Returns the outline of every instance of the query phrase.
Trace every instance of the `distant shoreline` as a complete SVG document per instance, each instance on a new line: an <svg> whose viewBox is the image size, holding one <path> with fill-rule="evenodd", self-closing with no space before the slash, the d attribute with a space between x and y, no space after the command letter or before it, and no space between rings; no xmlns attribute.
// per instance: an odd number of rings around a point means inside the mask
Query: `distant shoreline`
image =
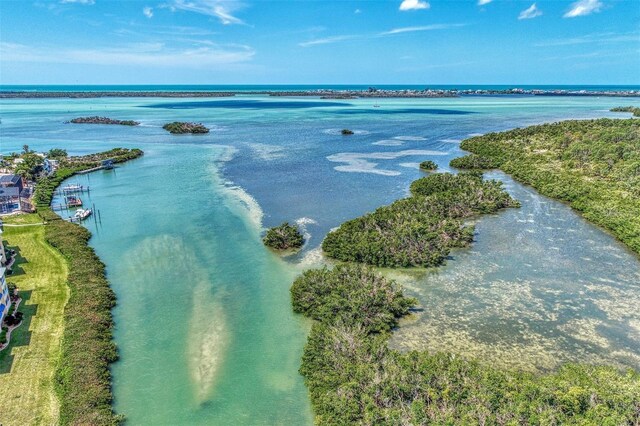
<svg viewBox="0 0 640 426"><path fill-rule="evenodd" d="M600 90L540 89L444 89L382 89L371 88L362 90L319 89L282 91L272 90L240 91L177 91L170 90L136 91L31 91L6 90L0 91L0 99L32 99L65 98L79 99L88 98L208 98L233 97L239 95L263 95L277 97L318 97L322 99L392 98L455 98L467 96L569 96L592 97L640 97L640 90Z"/></svg>

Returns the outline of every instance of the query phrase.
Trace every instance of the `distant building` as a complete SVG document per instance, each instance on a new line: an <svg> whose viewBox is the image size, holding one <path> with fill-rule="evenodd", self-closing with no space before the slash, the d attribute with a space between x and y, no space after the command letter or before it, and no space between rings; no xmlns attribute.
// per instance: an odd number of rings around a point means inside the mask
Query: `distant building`
<svg viewBox="0 0 640 426"><path fill-rule="evenodd" d="M53 174L58 168L59 164L58 160L54 160L46 158L45 157L43 164L43 169L46 174L49 175Z"/></svg>
<svg viewBox="0 0 640 426"><path fill-rule="evenodd" d="M11 301L8 286L6 280L6 268L0 266L0 323L1 325L5 317L8 313L11 305Z"/></svg>

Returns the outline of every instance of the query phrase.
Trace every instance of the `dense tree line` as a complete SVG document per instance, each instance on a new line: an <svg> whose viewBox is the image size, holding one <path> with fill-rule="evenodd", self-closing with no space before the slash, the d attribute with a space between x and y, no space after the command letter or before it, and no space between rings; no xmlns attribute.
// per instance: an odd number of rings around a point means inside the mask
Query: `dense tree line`
<svg viewBox="0 0 640 426"><path fill-rule="evenodd" d="M498 167L522 183L532 186L542 194L567 202L587 219L607 229L634 251L640 254L640 121L633 119L600 119L598 120L570 121L541 125L499 133L492 133L463 141L462 148L495 162Z"/></svg>
<svg viewBox="0 0 640 426"><path fill-rule="evenodd" d="M450 160L450 166L455 168L473 170L493 169L498 167L500 165L498 163L490 158L481 156L474 154L464 156Z"/></svg>
<svg viewBox="0 0 640 426"><path fill-rule="evenodd" d="M465 173L457 175L438 173L413 181L411 188L411 197L399 200L363 216L343 223L337 230L329 233L321 247L327 255L338 260L364 263L384 267L436 266L442 263L453 247L466 247L473 239L474 226L464 224L464 219L477 214L493 213L502 208L519 206L518 202L514 200L503 190L500 181L484 181L480 173Z"/></svg>

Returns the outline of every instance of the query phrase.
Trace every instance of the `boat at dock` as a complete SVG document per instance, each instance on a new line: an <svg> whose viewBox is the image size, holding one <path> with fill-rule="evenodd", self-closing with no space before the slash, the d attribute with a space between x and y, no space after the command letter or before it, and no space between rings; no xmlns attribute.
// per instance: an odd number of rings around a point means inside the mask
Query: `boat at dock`
<svg viewBox="0 0 640 426"><path fill-rule="evenodd" d="M82 201L79 197L73 196L68 196L64 198L66 199L65 200L67 207L80 207L83 205Z"/></svg>
<svg viewBox="0 0 640 426"><path fill-rule="evenodd" d="M89 217L92 213L92 209L79 209L75 212L74 216L70 217L70 221L75 222L79 222L84 220Z"/></svg>
<svg viewBox="0 0 640 426"><path fill-rule="evenodd" d="M62 192L65 193L83 192L89 188L87 187L85 188L84 186L75 184L71 184L62 188Z"/></svg>

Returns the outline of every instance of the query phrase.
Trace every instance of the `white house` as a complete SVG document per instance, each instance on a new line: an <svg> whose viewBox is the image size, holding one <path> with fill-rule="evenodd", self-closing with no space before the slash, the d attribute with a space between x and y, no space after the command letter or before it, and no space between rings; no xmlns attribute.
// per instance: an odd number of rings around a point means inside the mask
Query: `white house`
<svg viewBox="0 0 640 426"><path fill-rule="evenodd" d="M6 268L0 266L0 324L2 324L4 318L9 312L10 307L11 303L9 292L6 280Z"/></svg>

